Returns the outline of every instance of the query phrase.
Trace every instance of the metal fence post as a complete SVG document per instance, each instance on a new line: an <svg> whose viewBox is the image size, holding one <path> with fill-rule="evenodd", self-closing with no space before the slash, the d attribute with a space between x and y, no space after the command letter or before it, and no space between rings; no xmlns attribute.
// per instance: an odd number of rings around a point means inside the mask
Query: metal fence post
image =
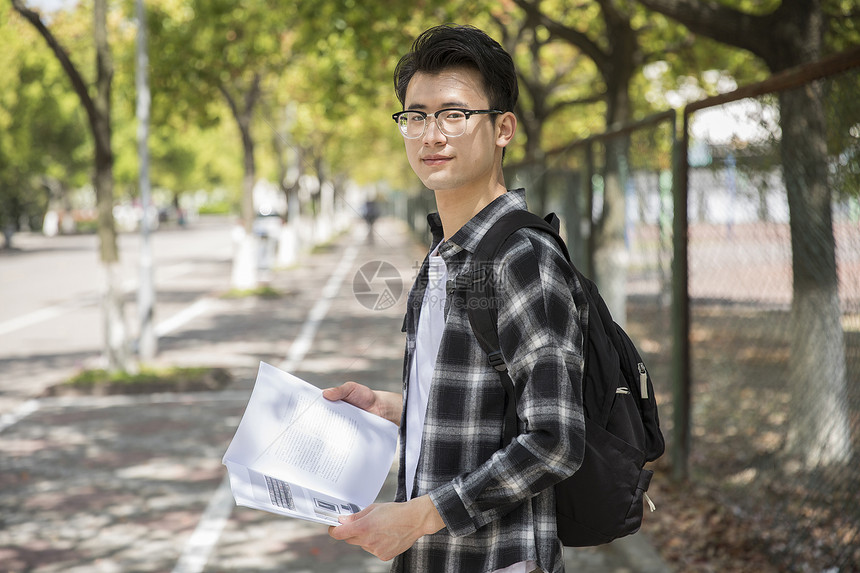
<svg viewBox="0 0 860 573"><path fill-rule="evenodd" d="M584 147L584 156L583 175L581 183L581 193L583 194L584 206L583 221L587 226L586 230L587 243L583 252L587 277L595 277L594 260L594 221L593 217L594 201L593 177L595 172L594 166L593 145L589 140Z"/></svg>
<svg viewBox="0 0 860 573"><path fill-rule="evenodd" d="M688 257L688 149L689 142L688 116L686 109L682 113L682 127L679 135L675 115L672 121L673 143L673 190L674 204L673 227L672 318L672 373L673 419L671 456L673 478L678 481L686 480L689 476L691 388L690 363L690 311L688 281L689 276Z"/></svg>

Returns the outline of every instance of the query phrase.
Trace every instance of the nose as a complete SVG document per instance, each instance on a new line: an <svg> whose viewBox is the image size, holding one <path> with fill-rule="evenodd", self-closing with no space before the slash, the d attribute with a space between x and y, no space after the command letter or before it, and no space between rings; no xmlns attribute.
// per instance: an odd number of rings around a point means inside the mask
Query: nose
<svg viewBox="0 0 860 573"><path fill-rule="evenodd" d="M427 145L429 145L447 141L447 138L440 128L435 115L428 115L426 119L425 131L422 137L423 142Z"/></svg>

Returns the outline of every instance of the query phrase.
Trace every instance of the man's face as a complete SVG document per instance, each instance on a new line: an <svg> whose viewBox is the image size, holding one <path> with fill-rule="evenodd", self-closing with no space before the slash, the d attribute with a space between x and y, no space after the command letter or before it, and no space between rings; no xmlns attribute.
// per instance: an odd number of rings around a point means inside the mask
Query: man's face
<svg viewBox="0 0 860 573"><path fill-rule="evenodd" d="M491 115L473 115L468 119L466 131L462 136L448 137L440 131L433 117L428 117L424 135L417 139L404 139L408 160L415 173L429 189L436 191L484 192L496 179L501 160L501 148L497 144L497 131ZM461 108L473 110L488 109L489 103L484 91L480 74L472 68L452 68L436 74L416 73L406 89L405 109L422 111L429 114L445 108Z"/></svg>

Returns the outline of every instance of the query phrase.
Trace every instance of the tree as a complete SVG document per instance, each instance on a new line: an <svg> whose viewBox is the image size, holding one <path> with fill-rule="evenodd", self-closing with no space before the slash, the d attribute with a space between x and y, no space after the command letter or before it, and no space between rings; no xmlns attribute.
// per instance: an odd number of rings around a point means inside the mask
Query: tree
<svg viewBox="0 0 860 573"><path fill-rule="evenodd" d="M847 401L844 340L841 321L832 216L832 191L828 182L826 122L823 92L820 83L811 83L799 89L779 93L780 123L782 134L781 157L790 215L793 281L791 358L790 362L792 398L788 450L810 465L846 461L851 455L851 435L846 407ZM773 73L819 60L824 51L827 15L823 0L784 0L769 11L754 13L720 3L689 0L639 0L642 4L677 20L695 33L747 50L762 59ZM833 13L843 13L837 5Z"/></svg>
<svg viewBox="0 0 860 573"><path fill-rule="evenodd" d="M113 152L111 141L111 92L113 73L112 59L107 33L107 0L94 0L93 17L93 35L95 46L95 91L91 94L86 82L66 50L43 21L39 13L28 8L22 0L12 0L13 8L38 31L58 59L85 111L94 142L94 167L93 182L96 192L98 211L98 231L100 243L100 259L105 278L105 291L103 297L105 352L109 368L113 370L126 370L130 364L124 319L124 308L119 277L118 252L113 214L114 199Z"/></svg>
<svg viewBox="0 0 860 573"><path fill-rule="evenodd" d="M254 133L257 107L281 70L289 63L291 56L291 3L272 0L258 0L238 4L229 0L190 0L183 10L169 12L166 6L157 6L153 11L151 35L153 43L160 46L158 53L153 55L153 92L162 91L154 97L168 100L180 109L195 115L201 123L211 122L218 113L212 102L219 100L225 102L238 130L241 142L243 172L241 210L246 236L234 262L233 286L242 289L254 288L256 284L256 251L253 233L255 210L253 192L257 178L257 143Z"/></svg>
<svg viewBox="0 0 860 573"><path fill-rule="evenodd" d="M287 75L291 88L287 93L296 106L295 140L306 149L309 167L314 154L323 153L332 173L349 172L350 176L363 181L391 179L393 172L389 156L402 150L402 139L390 118L390 113L399 109L391 81L396 63L419 33L434 24L453 20L456 14L467 19L470 12L459 11L459 7L470 4L461 0L432 4L422 1L412 2L361 3L350 0L297 0L297 24L294 50L299 55ZM414 181L407 164L403 162L404 169L399 171L393 179Z"/></svg>
<svg viewBox="0 0 860 573"><path fill-rule="evenodd" d="M12 235L16 232L20 220L25 219L33 230L40 228L46 211L52 203L62 203L70 187L85 182L90 153L76 96L68 90L67 80L57 61L48 49L33 43L40 41L35 30L15 13L11 6L5 6L0 14L0 34L6 39L0 59L0 76L7 78L0 90L0 226L6 236L6 247L11 247Z"/></svg>
<svg viewBox="0 0 860 573"><path fill-rule="evenodd" d="M625 3L614 0L595 0L600 14L591 18L577 18L577 25L568 25L562 19L571 17L568 9L555 7L561 18L552 17L550 11L543 8L540 0L515 0L516 4L525 11L527 18L532 19L546 28L553 37L574 46L594 62L604 87L602 95L605 103L605 127L612 130L631 122L633 115L630 87L634 75L644 61L638 37ZM626 205L625 183L629 142L625 136L609 140L605 145L603 210L593 230L594 250L592 256L596 278L607 304L618 322L623 325L626 321L626 287L627 255L624 241Z"/></svg>
<svg viewBox="0 0 860 573"><path fill-rule="evenodd" d="M520 99L515 110L519 121L518 128L526 138L521 164L531 172L529 184L537 199L536 211L545 212L549 188L546 176L549 170L549 149L557 145L564 146L577 134L595 127L587 123L594 120L593 114L580 114L589 118L585 121L565 112L573 108L581 112L584 106L602 102L604 97L602 90L594 90L594 65L575 46L556 41L534 17L522 17L515 11L491 10L490 13L501 32L501 43L516 60L520 92ZM575 221L568 222L578 228ZM552 129L560 125L564 129ZM507 164L515 169L518 165Z"/></svg>

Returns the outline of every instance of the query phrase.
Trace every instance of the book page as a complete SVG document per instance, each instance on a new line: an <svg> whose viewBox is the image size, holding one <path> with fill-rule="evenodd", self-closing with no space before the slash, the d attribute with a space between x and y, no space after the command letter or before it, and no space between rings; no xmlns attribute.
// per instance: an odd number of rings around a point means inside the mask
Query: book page
<svg viewBox="0 0 860 573"><path fill-rule="evenodd" d="M356 513L363 508L356 504L308 489L255 471L228 461L227 465L234 497L238 505L249 507L287 516L294 517L330 525L338 525L338 516Z"/></svg>
<svg viewBox="0 0 860 573"><path fill-rule="evenodd" d="M326 523L337 523L336 516L357 511L375 500L393 463L399 430L395 424L343 402L331 402L322 397L321 390L294 376L265 363L261 363L254 389L243 417L223 460L228 470L234 497L238 504Z"/></svg>
<svg viewBox="0 0 860 573"><path fill-rule="evenodd" d="M271 453L277 461L330 482L338 483L348 461L350 453L355 446L358 436L358 422L325 406L323 397L311 401L306 397L300 397L296 401L292 420L285 421L286 428L275 442Z"/></svg>

